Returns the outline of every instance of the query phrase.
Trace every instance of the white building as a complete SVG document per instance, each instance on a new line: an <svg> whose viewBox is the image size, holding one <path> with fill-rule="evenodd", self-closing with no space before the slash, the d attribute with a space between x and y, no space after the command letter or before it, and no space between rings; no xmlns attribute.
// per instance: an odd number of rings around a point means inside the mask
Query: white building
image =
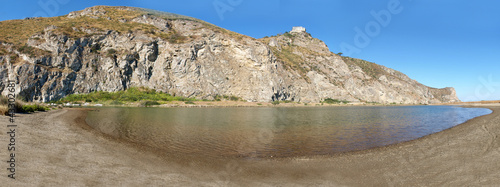
<svg viewBox="0 0 500 187"><path fill-rule="evenodd" d="M301 26L296 26L298 27L293 27L291 32L290 30L290 33L299 33L306 32L306 28L305 28Z"/></svg>

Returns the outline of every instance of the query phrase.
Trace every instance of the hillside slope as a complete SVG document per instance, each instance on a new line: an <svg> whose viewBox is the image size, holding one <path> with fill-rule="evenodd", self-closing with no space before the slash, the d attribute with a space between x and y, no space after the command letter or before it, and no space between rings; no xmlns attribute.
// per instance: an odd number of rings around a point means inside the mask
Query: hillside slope
<svg viewBox="0 0 500 187"><path fill-rule="evenodd" d="M204 99L212 99L218 95L228 95L240 97L245 100L262 102L278 100L287 100L305 102L319 102L326 98L366 102L417 104L452 102L459 101L453 88L436 89L425 86L397 71L362 60L339 56L330 52L326 45L306 32L294 32L267 38L256 39L226 30L200 20L183 16L144 9L128 7L95 6L60 17L4 21L0 23L0 90L4 96L8 93L5 87L8 79L17 81L16 92L29 101L47 101L61 98L69 94L99 91L116 91L134 87L147 87L174 95Z"/></svg>

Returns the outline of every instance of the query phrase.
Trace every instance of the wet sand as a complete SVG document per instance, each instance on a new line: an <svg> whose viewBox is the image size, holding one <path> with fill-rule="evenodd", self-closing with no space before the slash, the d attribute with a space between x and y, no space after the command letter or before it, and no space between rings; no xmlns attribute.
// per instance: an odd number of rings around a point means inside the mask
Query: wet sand
<svg viewBox="0 0 500 187"><path fill-rule="evenodd" d="M484 186L500 184L500 141L497 137L500 133L500 105L488 105L494 112L490 115L479 117L447 130L412 141L375 149L329 156L277 159L255 160L192 160L188 157L179 160L139 145L125 142L105 136L88 127L85 123L86 111L81 109L67 109L31 114L21 114L16 117L18 126L16 134L16 181L6 177L9 172L4 169L0 178L1 185L12 186L171 186L444 186ZM2 116L0 121L3 131L7 131L8 117ZM3 132L0 136L0 144L8 145L8 136ZM1 160L8 160L6 145L0 152ZM7 163L3 162L0 168L7 168Z"/></svg>

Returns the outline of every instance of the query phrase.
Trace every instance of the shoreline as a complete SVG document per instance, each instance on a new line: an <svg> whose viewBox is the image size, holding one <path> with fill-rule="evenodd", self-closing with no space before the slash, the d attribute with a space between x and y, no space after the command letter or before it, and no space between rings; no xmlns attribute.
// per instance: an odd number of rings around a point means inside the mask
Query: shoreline
<svg viewBox="0 0 500 187"><path fill-rule="evenodd" d="M470 121L479 118L485 117L491 115L495 114L495 110L490 108L491 107L499 107L498 111L496 112L500 112L500 104L498 105L485 105L481 104L483 105L452 105L451 106L455 106L467 108L485 108L489 109L493 112L492 113L485 115L476 117L468 120L464 122L443 130L414 139L393 144L377 147L376 147L363 150L352 151L339 153L337 154L341 155L364 154L365 153L381 151L388 149L396 148L400 148L403 146L408 146L408 144L413 144L411 143L422 141L422 140L432 136L439 136L440 133L447 133L445 132L455 128L459 128L459 126L466 125L474 122L468 122ZM450 106L450 105L430 105L433 106ZM404 105L407 106L421 106L419 105Z"/></svg>
<svg viewBox="0 0 500 187"><path fill-rule="evenodd" d="M25 147L19 154L19 178L11 184L55 184L108 185L120 180L119 184L143 184L158 185L165 184L215 186L226 185L232 186L263 185L340 185L355 186L378 185L432 185L492 185L500 183L500 166L500 143L497 137L500 133L500 105L476 106L492 109L491 114L474 118L448 129L410 141L370 149L323 156L315 156L308 158L288 158L251 161L229 161L233 164L213 163L222 166L198 167L192 163L179 164L171 161L163 155L157 154L153 151L111 138L102 136L85 123L86 109L65 109L40 113L17 115L20 125L19 147ZM5 140L5 135L0 135L1 140ZM69 183L68 179L77 183ZM2 124L7 122L2 118ZM94 173L86 171L98 171ZM109 172L103 175L103 171Z"/></svg>
<svg viewBox="0 0 500 187"><path fill-rule="evenodd" d="M466 105L470 106L474 105L485 106L495 106L500 105L500 101L491 101L469 102L450 103L428 104L405 104L371 103L312 103L290 102L281 102L278 104L274 104L271 102L257 102L235 101L194 101L190 104L186 104L186 102L182 101L171 101L158 105L143 106L138 102L127 103L120 105L116 105L106 104L102 106L95 106L96 105L102 105L98 103L93 104L94 106L91 106L89 102L87 106L81 104L77 106L64 106L67 107L87 107L91 108L96 107L146 107L169 108L215 108L238 107L327 107L364 106L451 106L449 105L458 106L462 106Z"/></svg>

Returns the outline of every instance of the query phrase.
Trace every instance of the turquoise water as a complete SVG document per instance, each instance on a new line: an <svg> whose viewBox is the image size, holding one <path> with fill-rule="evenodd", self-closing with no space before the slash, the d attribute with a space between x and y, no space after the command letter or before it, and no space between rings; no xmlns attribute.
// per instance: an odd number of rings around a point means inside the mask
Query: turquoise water
<svg viewBox="0 0 500 187"><path fill-rule="evenodd" d="M343 152L367 149L415 139L452 127L475 117L491 113L491 110L482 108L464 108L453 106L363 106L357 107L324 107L268 108L261 107L245 108L100 108L90 112L87 118L87 123L94 128L106 134L155 148L167 154L180 156L187 155L197 155L209 158L241 157L246 158L283 157L326 155Z"/></svg>

